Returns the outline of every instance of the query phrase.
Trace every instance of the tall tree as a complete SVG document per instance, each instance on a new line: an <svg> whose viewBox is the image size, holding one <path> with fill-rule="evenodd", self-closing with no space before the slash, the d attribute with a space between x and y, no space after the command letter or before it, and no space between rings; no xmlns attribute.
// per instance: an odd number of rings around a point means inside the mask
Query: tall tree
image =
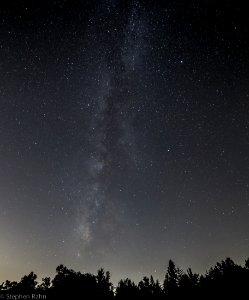
<svg viewBox="0 0 249 300"><path fill-rule="evenodd" d="M179 268L175 266L175 263L171 260L169 260L169 262L163 285L164 289L164 291L168 296L172 296L173 294L177 293L177 289L179 285L179 282L182 272Z"/></svg>

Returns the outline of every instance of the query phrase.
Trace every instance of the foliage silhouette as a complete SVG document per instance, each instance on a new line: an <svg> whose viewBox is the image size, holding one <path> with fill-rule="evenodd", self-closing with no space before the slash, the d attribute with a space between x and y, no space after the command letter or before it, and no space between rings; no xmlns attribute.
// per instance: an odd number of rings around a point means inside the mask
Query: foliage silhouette
<svg viewBox="0 0 249 300"><path fill-rule="evenodd" d="M178 268L172 260L170 259L164 281L162 285L152 277L144 277L137 285L128 278L120 280L115 290L110 278L110 273L102 268L98 270L97 275L87 273L83 274L70 269L63 265L59 265L56 269L56 274L52 280L48 277L43 278L41 283L38 285L36 273L32 272L28 275L23 276L19 282L6 280L4 283L0 284L0 289L1 297L6 299L5 295L31 295L45 295L47 299L102 299L106 300L143 299L148 300L193 299L219 299L232 298L239 299L248 292L249 278L249 259L246 260L244 266L236 265L232 259L226 258L214 266L203 275L199 275L193 272L190 268L185 272Z"/></svg>
<svg viewBox="0 0 249 300"><path fill-rule="evenodd" d="M133 297L133 298L137 299L139 294L138 289L138 288L135 283L128 278L124 280L120 280L116 289L116 299L121 300L128 299Z"/></svg>
<svg viewBox="0 0 249 300"><path fill-rule="evenodd" d="M178 296L179 292L179 285L181 277L183 273L179 268L175 266L175 263L171 260L169 260L169 262L163 285L165 294L169 297L168 298L174 297Z"/></svg>

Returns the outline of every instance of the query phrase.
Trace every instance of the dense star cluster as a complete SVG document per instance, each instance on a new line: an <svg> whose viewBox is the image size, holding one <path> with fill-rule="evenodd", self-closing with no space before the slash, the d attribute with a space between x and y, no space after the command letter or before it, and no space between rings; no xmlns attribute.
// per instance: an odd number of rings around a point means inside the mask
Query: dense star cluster
<svg viewBox="0 0 249 300"><path fill-rule="evenodd" d="M216 261L228 256L241 264L248 255L249 247L249 53L249 28L245 5L237 1L160 1L118 0L82 1L78 0L26 1L1 1L0 8L0 243L0 279L18 279L33 269L39 276L53 274L55 267L61 263L83 272L94 272L102 266L112 271L113 282L126 276L139 281L142 275L153 275L161 280L167 263L170 258L186 269L190 264L194 271L203 273Z"/></svg>

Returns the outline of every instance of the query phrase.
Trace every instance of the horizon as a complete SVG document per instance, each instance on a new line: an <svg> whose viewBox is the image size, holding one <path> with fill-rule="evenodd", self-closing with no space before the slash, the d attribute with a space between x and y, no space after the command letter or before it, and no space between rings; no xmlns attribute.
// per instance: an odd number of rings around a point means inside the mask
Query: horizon
<svg viewBox="0 0 249 300"><path fill-rule="evenodd" d="M60 264L56 266L55 271L52 275L47 274L43 274L41 277L35 270L30 270L30 271L15 279L10 280L9 278L5 278L5 280L0 280L3 284L6 280L15 281L19 282L23 277L24 276L29 274L32 272L37 275L37 284L43 283L42 282L42 278L48 277L52 280L55 276L57 272L56 273L56 268L62 265L68 269L76 272L80 272L82 274L91 274L95 276L96 276L99 270L102 269L106 272L110 272L110 280L112 283L114 288L116 288L121 280L129 279L136 284L138 284L145 277L149 278L152 276L155 281L158 280L160 285L163 285L163 283L165 279L165 275L167 272L168 265L169 261L173 261L176 267L178 268L186 274L188 269L190 268L194 274L198 274L199 276L203 276L207 275L210 270L210 269L214 268L217 264L218 263L226 261L226 259L231 259L230 257L226 257L216 262L208 268L202 273L198 272L195 270L190 266L186 268L182 268L182 266L178 265L174 260L170 259L169 259L164 271L163 277L159 278L157 276L156 272L149 274L139 274L141 278L137 277L136 279L132 278L132 276L124 276L119 278L115 278L114 280L113 276L112 271L102 266L99 268L94 272L75 269L65 265L66 264ZM237 265L241 267L245 267L245 264L249 257L242 262L244 263L239 263L235 261L232 259L233 262Z"/></svg>

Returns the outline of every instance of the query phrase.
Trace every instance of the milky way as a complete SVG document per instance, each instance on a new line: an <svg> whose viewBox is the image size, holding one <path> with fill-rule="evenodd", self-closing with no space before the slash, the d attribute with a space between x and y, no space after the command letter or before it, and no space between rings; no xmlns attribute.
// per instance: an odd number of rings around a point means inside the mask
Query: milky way
<svg viewBox="0 0 249 300"><path fill-rule="evenodd" d="M121 36L119 42L111 56L105 57L98 67L105 75L105 79L97 82L97 87L93 85L93 90L98 88L101 94L97 97L98 101L93 97L87 105L90 111L90 123L87 133L84 137L89 147L85 160L86 181L83 184L84 198L79 200L80 204L77 208L78 212L78 233L82 241L82 248L87 247L89 252L96 259L95 254L99 252L115 250L115 241L121 221L120 215L122 216L126 207L119 199L118 195L112 194L111 188L111 184L115 179L124 169L129 170L130 167L136 167L136 141L134 133L135 129L133 124L136 117L136 112L134 112L135 100L133 95L136 91L135 72L137 66L141 60L140 56L143 33L146 29L141 10L138 3L135 3L125 21L126 21L121 28L115 28L114 33L109 33L111 36L109 42L111 45L115 43L115 35L119 34ZM99 247L98 242L100 242L107 245L107 247ZM117 191L122 193L122 189L117 187ZM92 102L94 102L94 108L91 110ZM100 81L103 86L99 87Z"/></svg>

